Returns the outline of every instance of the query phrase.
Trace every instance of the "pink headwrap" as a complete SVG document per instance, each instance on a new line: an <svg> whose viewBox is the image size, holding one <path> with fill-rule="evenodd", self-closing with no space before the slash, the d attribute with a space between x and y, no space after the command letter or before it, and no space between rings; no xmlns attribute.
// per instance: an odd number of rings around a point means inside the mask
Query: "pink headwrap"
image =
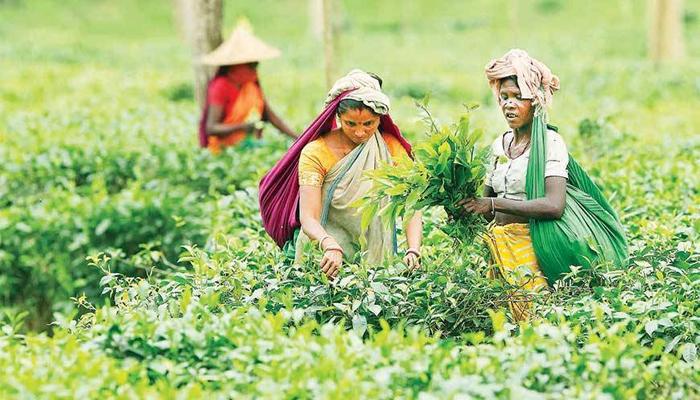
<svg viewBox="0 0 700 400"><path fill-rule="evenodd" d="M524 50L516 49L512 49L506 53L503 57L491 61L486 65L485 70L486 76L495 95L499 98L500 86L500 80L510 76L516 76L518 85L520 89L522 98L534 100L535 103L545 108L551 105L553 93L559 89L559 78L552 74L551 70L544 64L528 55Z"/></svg>

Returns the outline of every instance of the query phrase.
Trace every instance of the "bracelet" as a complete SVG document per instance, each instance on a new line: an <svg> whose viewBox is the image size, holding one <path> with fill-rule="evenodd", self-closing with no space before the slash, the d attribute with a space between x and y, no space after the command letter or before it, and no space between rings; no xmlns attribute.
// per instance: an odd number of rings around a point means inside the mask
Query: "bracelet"
<svg viewBox="0 0 700 400"><path fill-rule="evenodd" d="M491 199L491 213L494 218L495 216L495 207L494 203L495 199L493 197L489 198Z"/></svg>
<svg viewBox="0 0 700 400"><path fill-rule="evenodd" d="M419 251L413 248L410 248L406 250L406 255L410 254L414 254L416 257L421 258L421 255Z"/></svg>
<svg viewBox="0 0 700 400"><path fill-rule="evenodd" d="M324 253L325 253L329 251L339 251L343 256L345 255L343 249L339 247L330 247L326 249L325 248Z"/></svg>
<svg viewBox="0 0 700 400"><path fill-rule="evenodd" d="M322 248L323 243L326 239L333 238L329 235L327 235L325 236L319 240L319 249L322 250L323 250L323 246Z"/></svg>

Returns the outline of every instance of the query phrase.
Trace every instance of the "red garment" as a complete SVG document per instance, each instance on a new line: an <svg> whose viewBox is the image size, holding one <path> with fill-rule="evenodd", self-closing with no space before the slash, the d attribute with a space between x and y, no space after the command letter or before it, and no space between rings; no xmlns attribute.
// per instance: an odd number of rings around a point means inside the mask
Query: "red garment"
<svg viewBox="0 0 700 400"><path fill-rule="evenodd" d="M238 93L234 101L226 105L230 108L223 108L224 114L220 122L227 125L239 125L245 123L258 121L262 119L265 106L264 98L259 86L254 82L248 82L238 89ZM223 136L210 136L208 139L208 147L211 152L215 154L219 154L223 148L236 145L243 141L249 134L246 130L240 129Z"/></svg>
<svg viewBox="0 0 700 400"><path fill-rule="evenodd" d="M208 105L216 105L221 106L223 110L229 109L235 101L239 93L240 87L232 83L226 75L214 77L209 85L207 96L207 101Z"/></svg>
<svg viewBox="0 0 700 400"><path fill-rule="evenodd" d="M281 248L293 237L294 230L300 226L298 211L299 195L298 165L301 152L305 145L317 138L322 134L336 128L335 123L335 115L340 102L351 90L341 94L329 104L296 141L282 158L262 179L259 185L259 201L261 216L265 230ZM412 155L411 146L401 134L399 129L393 122L389 114L380 116L379 131L395 136L409 155Z"/></svg>
<svg viewBox="0 0 700 400"><path fill-rule="evenodd" d="M208 136L206 132L206 122L210 105L214 105L221 106L224 111L222 122L227 119L226 113L233 109L233 106L239 96L241 87L248 83L255 83L261 91L256 70L248 64L230 65L224 74L218 71L214 78L209 82L207 90L207 96L200 121L199 130L199 138L200 146L206 148L209 143Z"/></svg>

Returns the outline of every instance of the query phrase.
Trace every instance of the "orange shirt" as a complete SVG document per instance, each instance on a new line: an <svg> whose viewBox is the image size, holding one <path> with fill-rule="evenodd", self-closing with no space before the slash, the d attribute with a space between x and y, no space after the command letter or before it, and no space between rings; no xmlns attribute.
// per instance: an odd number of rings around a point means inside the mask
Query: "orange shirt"
<svg viewBox="0 0 700 400"><path fill-rule="evenodd" d="M328 146L323 136L307 144L303 149L301 153L298 170L299 174L299 182L300 186L305 185L318 187L322 187L326 175L339 160ZM393 158L404 157L408 157L408 154L396 137L390 134L382 133L382 137L386 143L390 154Z"/></svg>

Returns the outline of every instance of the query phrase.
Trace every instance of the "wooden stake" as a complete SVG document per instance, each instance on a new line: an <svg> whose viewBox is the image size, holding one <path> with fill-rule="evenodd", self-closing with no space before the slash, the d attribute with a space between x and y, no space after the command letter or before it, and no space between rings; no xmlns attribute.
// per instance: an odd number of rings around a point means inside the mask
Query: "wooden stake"
<svg viewBox="0 0 700 400"><path fill-rule="evenodd" d="M323 39L324 27L324 0L309 0L309 30L311 34L314 39L320 41Z"/></svg>
<svg viewBox="0 0 700 400"><path fill-rule="evenodd" d="M685 54L685 48L683 32L683 18L684 4L683 0L648 0L649 23L648 40L648 51L650 59L657 63L668 61L677 61L683 59Z"/></svg>
<svg viewBox="0 0 700 400"><path fill-rule="evenodd" d="M330 89L337 76L336 69L336 65L335 42L336 38L333 17L335 10L333 6L334 0L323 0L323 23L324 45L325 76L327 89Z"/></svg>

